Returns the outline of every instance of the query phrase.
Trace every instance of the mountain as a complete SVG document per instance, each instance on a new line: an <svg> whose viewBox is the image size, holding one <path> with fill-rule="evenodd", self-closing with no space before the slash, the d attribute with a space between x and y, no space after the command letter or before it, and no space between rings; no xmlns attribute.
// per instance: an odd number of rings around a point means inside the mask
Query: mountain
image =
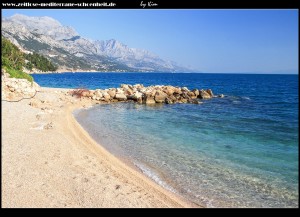
<svg viewBox="0 0 300 217"><path fill-rule="evenodd" d="M2 36L8 39L17 46L25 53L36 52L45 56L58 66L59 70L72 71L85 71L89 70L102 71L137 71L142 72L151 71L166 72L187 71L188 69L180 66L174 62L163 60L160 57L145 50L135 48L131 48L114 39L106 40L93 40L87 39L79 35L72 27L64 26L58 21L50 17L31 17L19 14L2 19Z"/></svg>

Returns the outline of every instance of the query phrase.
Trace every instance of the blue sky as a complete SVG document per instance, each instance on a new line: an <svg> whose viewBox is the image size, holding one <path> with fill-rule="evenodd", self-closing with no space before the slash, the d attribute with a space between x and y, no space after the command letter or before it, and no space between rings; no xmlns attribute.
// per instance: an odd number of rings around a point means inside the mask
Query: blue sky
<svg viewBox="0 0 300 217"><path fill-rule="evenodd" d="M231 73L298 73L298 10L172 10L85 10L67 9L47 10L43 9L25 10L6 9L2 11L2 16L7 17L17 13L32 16L49 16L55 18L64 25L72 26L81 35L87 38L105 40L113 38L131 47L146 49L166 59L173 60L183 65L195 68L203 72Z"/></svg>

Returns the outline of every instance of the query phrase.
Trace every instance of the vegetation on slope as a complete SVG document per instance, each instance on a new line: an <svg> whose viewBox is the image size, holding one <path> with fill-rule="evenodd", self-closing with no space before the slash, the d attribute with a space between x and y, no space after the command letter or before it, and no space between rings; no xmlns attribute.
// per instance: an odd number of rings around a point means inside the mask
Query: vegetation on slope
<svg viewBox="0 0 300 217"><path fill-rule="evenodd" d="M27 62L25 67L30 70L34 69L33 68L33 67L42 71L56 71L57 69L57 67L52 64L48 59L36 53L32 53L34 54L24 54L25 58L28 62Z"/></svg>
<svg viewBox="0 0 300 217"><path fill-rule="evenodd" d="M3 37L1 37L1 49L2 47L1 58L2 68L3 68L9 73L11 77L20 78L24 78L30 81L33 81L33 77L28 74L22 71L25 68L31 71L35 68L35 69L43 71L54 71L58 68L52 64L48 59L36 53L30 54L25 54L19 50L19 48L13 44L7 39Z"/></svg>

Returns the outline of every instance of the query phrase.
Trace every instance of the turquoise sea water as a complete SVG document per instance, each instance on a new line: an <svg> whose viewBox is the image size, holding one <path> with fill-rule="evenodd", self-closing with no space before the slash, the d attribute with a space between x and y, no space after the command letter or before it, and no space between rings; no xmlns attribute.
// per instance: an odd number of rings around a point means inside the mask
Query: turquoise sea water
<svg viewBox="0 0 300 217"><path fill-rule="evenodd" d="M215 94L224 94L225 98L215 98L198 105L192 104L161 105L149 106L130 103L120 103L108 105L98 105L88 109L75 112L75 116L81 125L90 133L92 137L116 156L129 160L140 170L155 181L169 190L182 195L195 203L209 207L298 207L298 75L249 75L227 74L166 74L152 73L148 74L136 73L124 74L104 73L68 74L33 75L35 79L41 86L77 88L75 87L100 88L117 87L122 83L151 85L157 84L183 86L190 88L211 88Z"/></svg>

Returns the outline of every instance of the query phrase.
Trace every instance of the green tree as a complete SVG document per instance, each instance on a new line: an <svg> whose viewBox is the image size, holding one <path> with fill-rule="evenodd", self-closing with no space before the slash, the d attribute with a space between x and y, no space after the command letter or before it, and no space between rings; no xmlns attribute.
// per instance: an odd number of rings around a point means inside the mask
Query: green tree
<svg viewBox="0 0 300 217"><path fill-rule="evenodd" d="M31 76L26 73L21 71L24 65L25 65L25 61L23 53L18 49L18 47L13 44L8 40L3 37L1 39L1 46L2 50L1 54L2 68L6 69L7 73L9 73L11 77L20 78L24 78L32 82L33 80L32 76Z"/></svg>

